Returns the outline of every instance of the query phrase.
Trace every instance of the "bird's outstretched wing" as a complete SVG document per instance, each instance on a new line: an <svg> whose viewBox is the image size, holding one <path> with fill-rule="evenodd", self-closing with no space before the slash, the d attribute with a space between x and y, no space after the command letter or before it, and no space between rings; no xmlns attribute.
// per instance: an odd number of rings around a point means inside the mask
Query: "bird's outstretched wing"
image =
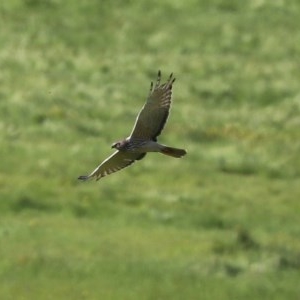
<svg viewBox="0 0 300 300"><path fill-rule="evenodd" d="M116 151L99 165L90 175L83 175L78 177L78 179L83 180L87 180L95 176L97 181L98 180L103 177L110 174L118 171L130 165L136 161L141 159L147 154L145 153L136 153L128 152Z"/></svg>
<svg viewBox="0 0 300 300"><path fill-rule="evenodd" d="M156 140L156 137L159 136L167 120L169 113L171 103L172 93L172 86L176 78L173 78L173 74L171 74L167 82L163 84L160 83L161 77L161 73L159 70L157 80L155 85L151 82L149 95L145 104L141 110L138 115L133 129L131 133L130 137L135 138L149 140Z"/></svg>

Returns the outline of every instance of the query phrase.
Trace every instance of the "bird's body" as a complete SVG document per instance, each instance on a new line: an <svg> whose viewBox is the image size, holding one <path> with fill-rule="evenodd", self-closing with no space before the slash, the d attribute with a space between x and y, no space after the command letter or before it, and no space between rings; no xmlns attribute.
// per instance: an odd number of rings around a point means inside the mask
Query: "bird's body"
<svg viewBox="0 0 300 300"><path fill-rule="evenodd" d="M139 139L129 137L124 140L121 141L114 144L113 143L113 147L118 149L120 151L136 153L158 152L168 155L167 149L174 149L174 155L176 157L180 157L186 154L185 150L170 147L157 143L156 141ZM180 151L175 151L176 150L182 150Z"/></svg>
<svg viewBox="0 0 300 300"><path fill-rule="evenodd" d="M159 70L155 87L151 81L150 92L147 101L138 115L134 126L130 136L113 144L112 147L118 150L105 160L89 175L80 176L79 179L84 180L94 177L98 180L103 177L117 171L130 165L137 160L141 160L149 152L158 152L173 157L180 158L186 154L186 150L166 146L158 143L157 138L160 134L168 118L170 108L172 95L172 85L175 80L171 74L168 80L165 84L160 84L161 74Z"/></svg>

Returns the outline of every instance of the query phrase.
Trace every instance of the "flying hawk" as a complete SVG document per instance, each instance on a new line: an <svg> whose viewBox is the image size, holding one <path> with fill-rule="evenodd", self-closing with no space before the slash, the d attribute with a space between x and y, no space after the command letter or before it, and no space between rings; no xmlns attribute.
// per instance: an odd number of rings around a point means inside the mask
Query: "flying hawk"
<svg viewBox="0 0 300 300"><path fill-rule="evenodd" d="M86 180L94 177L98 180L103 177L129 166L137 160L141 160L149 152L158 152L172 157L179 158L183 156L187 153L184 149L180 149L166 146L158 143L157 138L161 133L167 120L170 109L172 94L172 86L175 80L172 73L166 83L161 84L161 73L159 70L155 86L152 81L151 83L149 95L145 104L137 116L136 121L130 136L113 144L112 143L112 148L118 149L114 153L102 162L91 174L79 176L79 180Z"/></svg>

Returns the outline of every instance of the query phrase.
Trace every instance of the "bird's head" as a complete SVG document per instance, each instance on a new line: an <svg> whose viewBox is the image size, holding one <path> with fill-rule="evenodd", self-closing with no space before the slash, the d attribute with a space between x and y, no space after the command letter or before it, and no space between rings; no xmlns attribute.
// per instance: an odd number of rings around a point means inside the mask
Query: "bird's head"
<svg viewBox="0 0 300 300"><path fill-rule="evenodd" d="M129 136L128 138L121 140L120 140L116 142L111 145L111 148L114 148L120 150L126 150L127 148L127 146L129 142Z"/></svg>
<svg viewBox="0 0 300 300"><path fill-rule="evenodd" d="M112 144L111 147L112 148L116 148L117 150L120 144L119 142L116 142Z"/></svg>
<svg viewBox="0 0 300 300"><path fill-rule="evenodd" d="M118 141L114 143L111 145L111 148L114 148L119 150L122 149L124 142L122 141Z"/></svg>

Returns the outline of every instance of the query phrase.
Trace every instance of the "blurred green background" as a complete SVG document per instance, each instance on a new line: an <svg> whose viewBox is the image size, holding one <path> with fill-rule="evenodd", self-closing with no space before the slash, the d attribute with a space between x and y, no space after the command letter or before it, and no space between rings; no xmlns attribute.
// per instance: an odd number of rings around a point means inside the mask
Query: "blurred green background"
<svg viewBox="0 0 300 300"><path fill-rule="evenodd" d="M300 74L300 2L295 0L217 0L205 1L185 0L147 1L3 0L0 5L0 247L0 299L232 299L299 299L300 291L300 88L299 84ZM167 126L159 140L163 143L188 149L188 155L180 161L154 153L129 168L98 181L78 182L76 177L91 171L111 153L110 144L130 133L135 118L146 98L151 80L156 80L157 69L161 69L164 81L172 71L175 76L173 109Z"/></svg>

